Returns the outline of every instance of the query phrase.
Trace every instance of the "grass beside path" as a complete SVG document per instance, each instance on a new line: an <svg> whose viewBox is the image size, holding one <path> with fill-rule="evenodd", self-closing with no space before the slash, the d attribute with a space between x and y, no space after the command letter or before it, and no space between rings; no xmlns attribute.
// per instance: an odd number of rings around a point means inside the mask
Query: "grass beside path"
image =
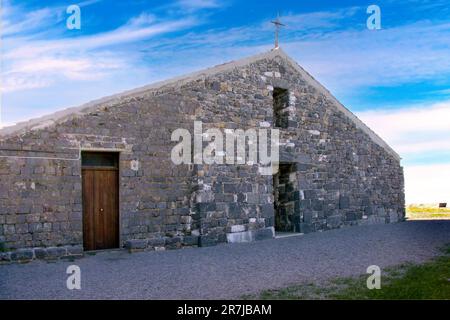
<svg viewBox="0 0 450 320"><path fill-rule="evenodd" d="M341 278L332 280L325 284L320 285L310 284L297 285L275 290L267 290L262 292L257 296L248 296L243 298L258 299L283 299L287 300L298 299L343 299L347 300L362 299L387 299L391 300L406 299L450 299L450 244L443 249L442 255L426 263L418 265L410 264L401 265L393 268L389 268L382 271L381 284L381 289L375 289L369 290L366 285L369 274L353 278Z"/></svg>
<svg viewBox="0 0 450 320"><path fill-rule="evenodd" d="M406 207L406 217L410 220L435 219L450 219L450 208L442 208L422 206L411 205Z"/></svg>

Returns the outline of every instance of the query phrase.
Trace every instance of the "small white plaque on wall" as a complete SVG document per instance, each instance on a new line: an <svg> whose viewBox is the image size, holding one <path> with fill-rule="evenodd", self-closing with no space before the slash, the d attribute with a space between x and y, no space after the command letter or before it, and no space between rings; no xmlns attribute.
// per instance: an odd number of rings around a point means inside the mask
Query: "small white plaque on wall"
<svg viewBox="0 0 450 320"><path fill-rule="evenodd" d="M137 160L133 160L130 162L130 166L131 170L136 171L140 170L139 169L139 161Z"/></svg>

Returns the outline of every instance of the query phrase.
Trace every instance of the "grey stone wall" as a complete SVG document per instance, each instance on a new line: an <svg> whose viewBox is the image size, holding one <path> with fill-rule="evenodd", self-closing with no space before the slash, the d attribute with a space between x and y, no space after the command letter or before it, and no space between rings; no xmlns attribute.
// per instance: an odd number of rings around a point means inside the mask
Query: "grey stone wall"
<svg viewBox="0 0 450 320"><path fill-rule="evenodd" d="M171 145L170 140L171 132L181 126L192 126L188 109L194 110L198 103L190 103L183 109L180 93L175 92L162 95L130 100L124 104L101 107L99 110L43 130L35 130L16 137L3 139L0 143L1 154L41 158L0 158L0 177L1 183L0 200L0 240L8 249L82 244L82 212L80 147L84 150L102 149L120 151L120 232L122 245L129 239L141 239L165 237L172 237L189 229L192 168L186 165L174 166L170 160ZM131 163L134 159L138 161L138 170L132 170ZM40 157L59 158L54 160L47 160Z"/></svg>
<svg viewBox="0 0 450 320"><path fill-rule="evenodd" d="M176 248L195 245L203 246L226 242L254 240L273 236L274 212L273 177L259 174L258 165L174 165L170 160L171 149L176 143L169 140L175 128L185 128L193 132L193 120L202 120L205 130L210 127L234 129L274 127L273 88L288 89L290 102L283 112L289 113L286 128L281 128L281 161L294 164L296 177L291 196L298 198L293 214L297 231L308 232L358 224L391 222L404 219L403 172L398 160L375 142L336 107L333 102L313 86L282 57L274 57L199 78L183 84L163 87L136 95L99 104L98 108L51 125L18 134L0 137L0 155L5 157L0 158L0 242L6 250L23 248L82 245L81 165L78 151L99 149L120 151L120 229L121 245L132 249L157 248ZM138 168L130 166L133 160L138 162Z"/></svg>

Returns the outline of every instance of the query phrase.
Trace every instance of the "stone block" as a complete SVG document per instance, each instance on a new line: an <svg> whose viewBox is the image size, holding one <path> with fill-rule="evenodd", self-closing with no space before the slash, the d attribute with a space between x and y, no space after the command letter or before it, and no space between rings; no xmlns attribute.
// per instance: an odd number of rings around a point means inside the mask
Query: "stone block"
<svg viewBox="0 0 450 320"><path fill-rule="evenodd" d="M77 245L73 246L68 246L66 247L68 256L69 255L83 255L84 251L83 246L81 245Z"/></svg>
<svg viewBox="0 0 450 320"><path fill-rule="evenodd" d="M216 209L216 205L214 202L211 202L207 203L196 203L195 206L198 212L203 213L213 211L217 210Z"/></svg>
<svg viewBox="0 0 450 320"><path fill-rule="evenodd" d="M337 228L341 225L342 221L340 214L339 216L331 216L327 218L327 227L332 229L333 228Z"/></svg>
<svg viewBox="0 0 450 320"><path fill-rule="evenodd" d="M266 228L255 230L255 240L262 240L271 239L275 237L275 231L273 227L268 227L270 228Z"/></svg>
<svg viewBox="0 0 450 320"><path fill-rule="evenodd" d="M260 205L260 210L262 217L270 217L274 215L274 206L275 205L271 204Z"/></svg>
<svg viewBox="0 0 450 320"><path fill-rule="evenodd" d="M28 227L29 227L29 231L32 233L41 232L43 230L43 226L42 223L30 223Z"/></svg>
<svg viewBox="0 0 450 320"><path fill-rule="evenodd" d="M224 193L238 193L239 186L236 184L228 184L228 183L223 185L224 189Z"/></svg>
<svg viewBox="0 0 450 320"><path fill-rule="evenodd" d="M233 233L227 233L226 235L228 244L229 243L233 243L250 242L255 240L255 235L254 230L250 230L248 231Z"/></svg>
<svg viewBox="0 0 450 320"><path fill-rule="evenodd" d="M213 246L217 245L218 241L217 241L216 237L211 236L207 235L201 235L199 238L199 246L202 247Z"/></svg>
<svg viewBox="0 0 450 320"><path fill-rule="evenodd" d="M48 258L51 259L56 259L66 255L67 253L67 251L65 247L48 247L47 250Z"/></svg>
<svg viewBox="0 0 450 320"><path fill-rule="evenodd" d="M237 232L241 232L245 231L245 226L243 225L232 225L231 228L231 232L233 233Z"/></svg>
<svg viewBox="0 0 450 320"><path fill-rule="evenodd" d="M303 194L305 199L315 199L317 198L316 191L314 190L304 190Z"/></svg>
<svg viewBox="0 0 450 320"><path fill-rule="evenodd" d="M160 247L165 245L165 241L166 241L164 237L160 237L162 238L156 238L148 239L148 246L151 247Z"/></svg>
<svg viewBox="0 0 450 320"><path fill-rule="evenodd" d="M361 220L359 222L360 225L370 225L379 224L383 224L386 222L384 217L380 217L373 215L372 216L368 216L367 219Z"/></svg>
<svg viewBox="0 0 450 320"><path fill-rule="evenodd" d="M35 258L38 259L44 259L48 258L48 254L46 248L35 248L34 250Z"/></svg>
<svg viewBox="0 0 450 320"><path fill-rule="evenodd" d="M345 215L345 220L348 221L353 221L357 220L357 216L356 212L352 212L354 211L350 212L347 212Z"/></svg>
<svg viewBox="0 0 450 320"><path fill-rule="evenodd" d="M11 260L16 261L29 261L33 259L34 257L33 250L31 249L19 249L16 251L11 252Z"/></svg>
<svg viewBox="0 0 450 320"><path fill-rule="evenodd" d="M52 229L52 223L43 223L43 229L41 229L45 232L50 232Z"/></svg>
<svg viewBox="0 0 450 320"><path fill-rule="evenodd" d="M307 224L311 224L313 219L313 212L310 210L305 210L303 213L304 222Z"/></svg>
<svg viewBox="0 0 450 320"><path fill-rule="evenodd" d="M296 171L298 171L302 172L310 170L312 167L312 165L307 163L297 163L296 166Z"/></svg>
<svg viewBox="0 0 450 320"><path fill-rule="evenodd" d="M364 214L367 215L372 215L374 213L374 209L373 206L368 206L364 208Z"/></svg>
<svg viewBox="0 0 450 320"><path fill-rule="evenodd" d="M389 221L390 223L394 223L398 222L399 218L398 220L398 214L395 212L390 212L389 215Z"/></svg>
<svg viewBox="0 0 450 320"><path fill-rule="evenodd" d="M310 233L315 231L315 228L313 224L309 223L300 223L300 232L303 233Z"/></svg>
<svg viewBox="0 0 450 320"><path fill-rule="evenodd" d="M0 252L0 263L5 262L10 262L11 260L11 253L9 252Z"/></svg>
<svg viewBox="0 0 450 320"><path fill-rule="evenodd" d="M166 238L166 241L165 245L166 249L176 249L181 248L182 244L181 238L179 237L169 237L171 238Z"/></svg>
<svg viewBox="0 0 450 320"><path fill-rule="evenodd" d="M349 208L350 204L350 200L348 196L343 196L341 195L339 199L339 209L345 209Z"/></svg>
<svg viewBox="0 0 450 320"><path fill-rule="evenodd" d="M228 213L230 218L235 218L235 219L240 217L241 213L241 207L239 204L235 203L229 203L228 206Z"/></svg>
<svg viewBox="0 0 450 320"><path fill-rule="evenodd" d="M323 211L323 201L319 200L312 200L311 202L311 206L313 210L318 211Z"/></svg>
<svg viewBox="0 0 450 320"><path fill-rule="evenodd" d="M199 237L197 236L189 235L191 236L187 236L183 237L183 245L190 246L195 246L199 244Z"/></svg>
<svg viewBox="0 0 450 320"><path fill-rule="evenodd" d="M148 242L146 239L133 239L131 240L127 240L125 244L125 247L130 250L142 250L147 248Z"/></svg>

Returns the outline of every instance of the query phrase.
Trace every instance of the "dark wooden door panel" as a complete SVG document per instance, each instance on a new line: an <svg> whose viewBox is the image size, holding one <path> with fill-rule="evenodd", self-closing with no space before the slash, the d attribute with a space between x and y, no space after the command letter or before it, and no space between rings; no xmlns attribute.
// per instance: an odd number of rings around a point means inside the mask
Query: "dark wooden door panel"
<svg viewBox="0 0 450 320"><path fill-rule="evenodd" d="M118 205L117 200L118 196L117 191L117 171L113 170L107 171L103 170L96 172L96 188L98 195L98 206L99 228L99 234L101 234L101 241L98 246L104 248L113 248L118 247Z"/></svg>
<svg viewBox="0 0 450 320"><path fill-rule="evenodd" d="M91 170L82 170L82 174L83 206L83 241L85 250L95 250L94 235L94 225L95 227L94 218L94 174L95 172Z"/></svg>
<svg viewBox="0 0 450 320"><path fill-rule="evenodd" d="M83 169L83 216L84 246L86 250L95 250L113 248L119 247L119 222L118 199L118 171L114 169L105 169Z"/></svg>
<svg viewBox="0 0 450 320"><path fill-rule="evenodd" d="M94 237L95 241L94 245L95 249L101 249L105 248L104 239L104 215L100 211L102 205L101 202L101 191L103 187L102 184L101 173L98 171L94 171L94 197L93 195L94 201L94 209L93 213L94 217Z"/></svg>

